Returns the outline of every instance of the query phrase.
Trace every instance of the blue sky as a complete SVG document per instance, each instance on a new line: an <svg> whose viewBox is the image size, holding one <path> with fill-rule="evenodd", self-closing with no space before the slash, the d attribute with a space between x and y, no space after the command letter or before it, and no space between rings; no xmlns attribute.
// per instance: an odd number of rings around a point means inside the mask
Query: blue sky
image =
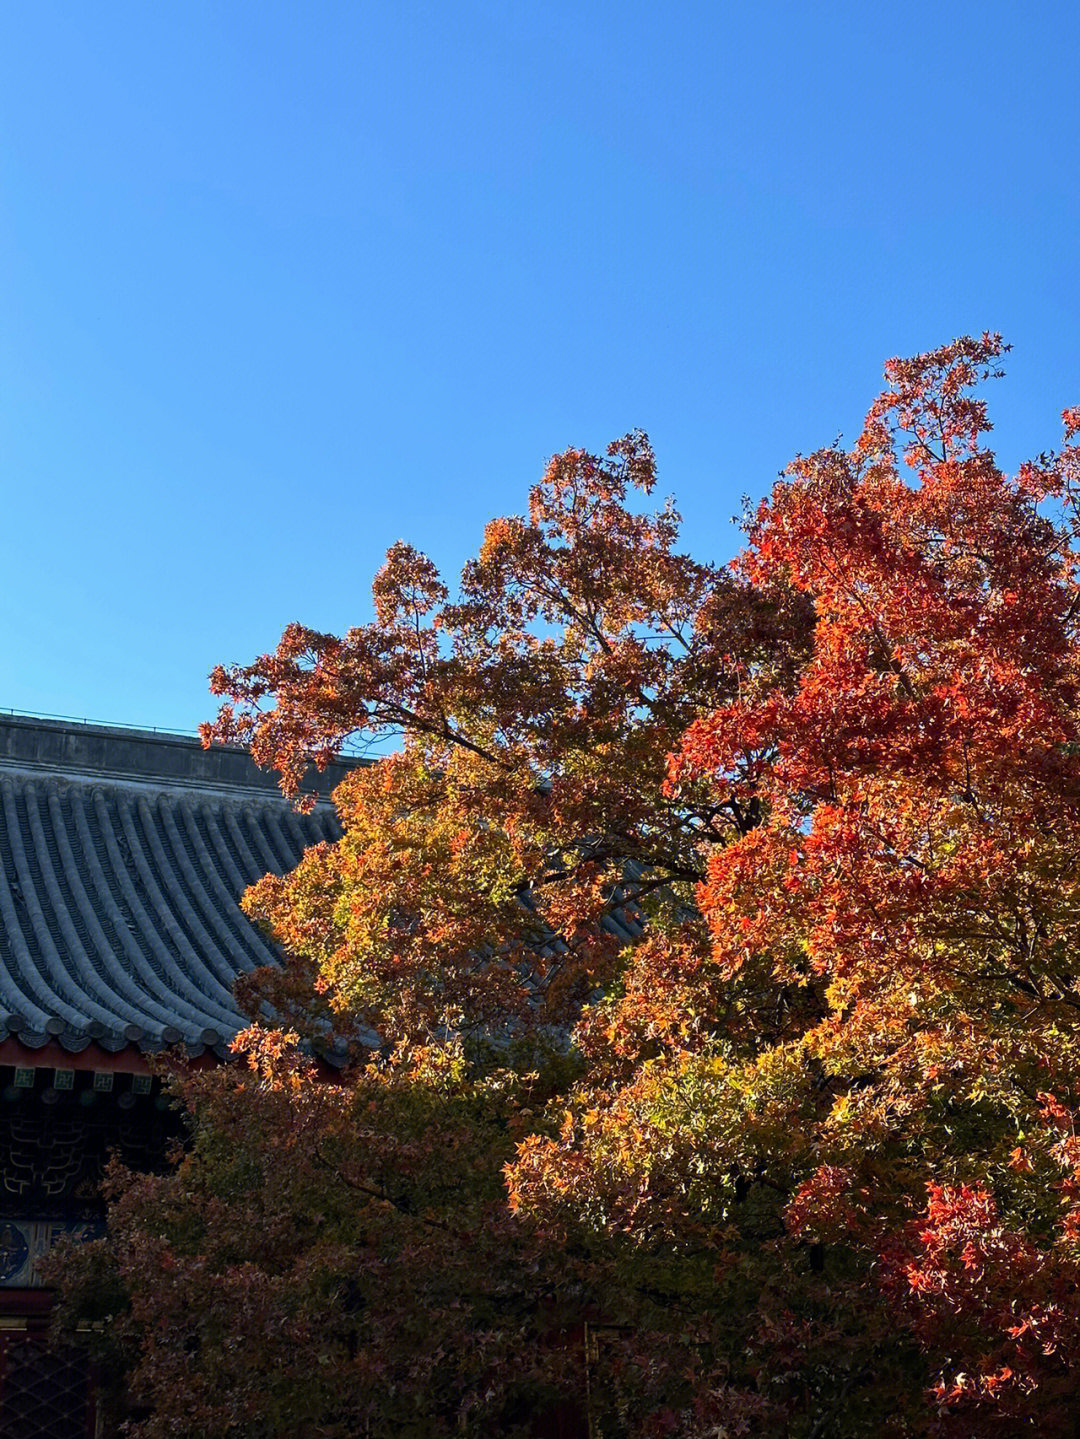
<svg viewBox="0 0 1080 1439"><path fill-rule="evenodd" d="M662 490L678 495L692 552L719 560L734 552L740 495L762 493L791 455L852 432L877 388L882 360L982 328L1001 329L1015 347L992 402L1006 463L1057 443L1061 407L1080 401L1080 105L1076 83L1080 22L1072 5L830 4L444 3L36 0L0 9L0 462L2 466L0 706L187 728L212 712L204 678L213 662L253 658L293 619L336 630L369 617L369 581L388 543L404 536L456 572L492 514L519 512L549 453L645 427L659 452Z"/></svg>

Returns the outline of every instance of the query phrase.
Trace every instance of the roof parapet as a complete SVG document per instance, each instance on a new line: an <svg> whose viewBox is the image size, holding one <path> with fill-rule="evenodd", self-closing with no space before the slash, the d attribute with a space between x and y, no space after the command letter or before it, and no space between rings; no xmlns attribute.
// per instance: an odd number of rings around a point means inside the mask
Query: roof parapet
<svg viewBox="0 0 1080 1439"><path fill-rule="evenodd" d="M259 768L245 749L223 745L205 749L197 737L153 730L142 730L90 722L0 713L0 769L11 772L49 772L64 778L151 786L154 790L193 790L222 797L256 796L265 801L273 791L279 793L276 772ZM320 803L328 803L330 792L358 762L345 760L332 763L324 773L309 769L302 787L304 793L316 794Z"/></svg>

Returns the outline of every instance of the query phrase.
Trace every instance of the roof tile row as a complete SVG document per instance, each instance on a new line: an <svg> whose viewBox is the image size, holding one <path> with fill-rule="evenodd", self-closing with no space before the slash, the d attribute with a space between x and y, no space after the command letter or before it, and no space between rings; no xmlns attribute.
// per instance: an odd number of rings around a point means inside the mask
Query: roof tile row
<svg viewBox="0 0 1080 1439"><path fill-rule="evenodd" d="M195 1054L208 1047L220 1051L245 1022L231 991L238 975L277 960L277 954L241 911L237 902L244 889L267 871L282 874L295 866L307 845L338 836L335 817L325 806L301 817L281 800L165 791L40 774L0 773L0 1030L35 1048L55 1039L72 1052L94 1043L114 1052L132 1043L147 1051L182 1041Z"/></svg>

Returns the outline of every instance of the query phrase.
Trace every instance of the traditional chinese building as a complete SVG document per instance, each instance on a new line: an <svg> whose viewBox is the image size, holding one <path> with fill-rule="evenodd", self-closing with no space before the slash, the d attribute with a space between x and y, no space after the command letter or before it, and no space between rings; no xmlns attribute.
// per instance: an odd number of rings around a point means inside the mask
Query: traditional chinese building
<svg viewBox="0 0 1080 1439"><path fill-rule="evenodd" d="M75 722L0 715L0 1439L77 1439L99 1428L87 1375L76 1358L47 1353L39 1340L50 1302L38 1276L37 1264L60 1234L90 1235L101 1227L103 1210L96 1189L106 1155L114 1151L132 1167L158 1167L177 1126L148 1061L165 1047L179 1046L194 1063L224 1059L230 1039L245 1023L231 992L236 976L277 960L275 953L238 907L239 896L260 875L294 868L306 845L339 835L327 794L343 770L317 777L322 798L310 815L298 816L277 792L275 781L240 750L204 750L196 739Z"/></svg>

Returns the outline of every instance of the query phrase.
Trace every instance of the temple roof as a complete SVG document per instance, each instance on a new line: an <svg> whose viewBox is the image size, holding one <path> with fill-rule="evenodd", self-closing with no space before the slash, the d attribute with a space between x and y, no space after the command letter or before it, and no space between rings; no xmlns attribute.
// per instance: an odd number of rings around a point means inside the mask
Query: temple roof
<svg viewBox="0 0 1080 1439"><path fill-rule="evenodd" d="M274 775L259 770L241 749L204 750L194 738L81 723L0 715L0 1032L33 1049L55 1041L72 1053L93 1044L114 1052L130 1045L149 1052L182 1041L193 1056L208 1048L224 1054L228 1040L246 1023L231 993L237 975L276 961L276 952L241 911L237 901L247 886L269 871L281 874L296 866L305 846L340 835L328 792L345 771L340 765L313 779L323 794L310 815L298 816L277 792Z"/></svg>

